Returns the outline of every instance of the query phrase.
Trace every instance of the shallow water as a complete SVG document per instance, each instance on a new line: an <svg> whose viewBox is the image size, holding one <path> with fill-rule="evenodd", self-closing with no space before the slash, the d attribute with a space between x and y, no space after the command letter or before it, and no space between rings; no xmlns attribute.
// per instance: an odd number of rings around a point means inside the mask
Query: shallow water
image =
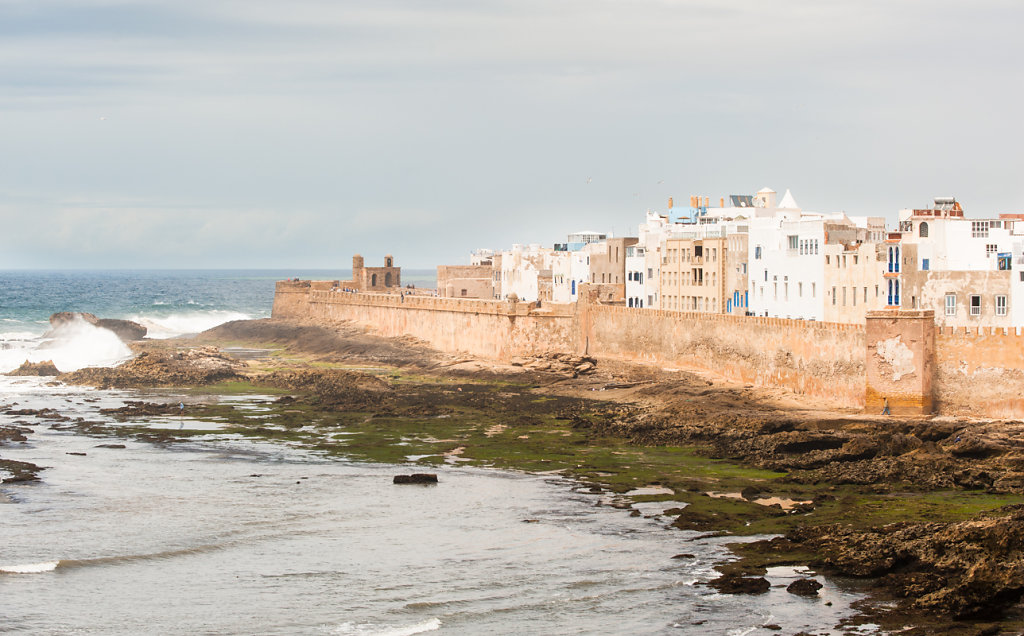
<svg viewBox="0 0 1024 636"><path fill-rule="evenodd" d="M666 529L668 521L647 504L642 517L599 503L603 499L564 479L451 465L437 468L440 482L437 486L394 486L392 476L415 468L350 462L275 443L255 442L217 434L165 446L58 431L32 418L0 415L0 424L26 420L35 431L29 444L0 448L0 456L49 466L40 484L0 486L14 502L0 505L0 631L14 633L123 634L410 634L426 632L445 634L769 634L762 625L776 623L787 632L831 633L857 595L828 584L819 600L796 598L779 586L760 597L723 596L700 584L715 576L711 566L728 556L721 539L695 539L697 534ZM18 403L18 408L53 407L72 417L106 421L97 410L139 397L129 393L46 386L37 378L0 378L0 404ZM787 584L795 573L779 568L769 576L774 584ZM112 441L125 443L126 449L95 448ZM671 559L678 553L693 553L696 559ZM152 418L157 426L167 425L167 418Z"/></svg>

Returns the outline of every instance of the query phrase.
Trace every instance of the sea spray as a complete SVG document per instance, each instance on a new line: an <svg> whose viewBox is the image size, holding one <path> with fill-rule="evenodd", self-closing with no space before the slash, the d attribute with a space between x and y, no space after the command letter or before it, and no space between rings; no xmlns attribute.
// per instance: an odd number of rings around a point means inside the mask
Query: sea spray
<svg viewBox="0 0 1024 636"><path fill-rule="evenodd" d="M79 318L62 324L38 340L28 340L16 341L17 346L0 350L0 372L7 372L16 369L25 361L36 363L49 360L62 372L74 371L87 366L107 366L117 364L131 357L132 353L129 347L110 330L97 327Z"/></svg>
<svg viewBox="0 0 1024 636"><path fill-rule="evenodd" d="M50 561L46 562L16 565L8 565L0 566L0 573L7 574L32 574L48 572L55 570L59 566L59 561Z"/></svg>
<svg viewBox="0 0 1024 636"><path fill-rule="evenodd" d="M189 334L199 333L230 321L252 319L252 315L236 311L222 310L210 310L206 311L191 311L163 315L147 313L131 315L127 319L137 322L148 329L147 337L157 339L164 339Z"/></svg>

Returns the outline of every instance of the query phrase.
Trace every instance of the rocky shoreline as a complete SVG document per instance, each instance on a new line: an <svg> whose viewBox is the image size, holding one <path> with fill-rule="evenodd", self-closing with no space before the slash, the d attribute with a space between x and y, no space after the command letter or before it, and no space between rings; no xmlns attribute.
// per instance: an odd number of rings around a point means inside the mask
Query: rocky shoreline
<svg viewBox="0 0 1024 636"><path fill-rule="evenodd" d="M266 320L229 323L189 341L143 342L136 358L114 369L88 369L58 376L60 382L109 388L250 386L289 392L273 404L279 428L257 430L230 412L205 411L254 434L294 436L328 452L351 453L388 461L387 440L413 439L445 462L454 453L462 459L529 470L555 469L611 492L625 492L638 483L655 483L673 493L648 499L685 502L673 512L677 529L738 535L769 534L777 538L736 545L739 561L721 566L723 577L714 584L724 591L758 593L766 566L804 563L820 573L860 578L870 583L876 603L865 604L863 619L891 629L910 625L909 633L1017 633L1024 580L1024 424L949 418L896 419L835 410L791 396L687 373L548 354L507 365L444 355L415 342L378 339L346 324L334 329ZM366 447L339 444L324 433L342 426L365 433ZM262 360L239 360L212 345L278 352ZM173 405L126 404L124 418L167 413ZM465 422L480 413L491 413L495 424L470 433Z"/></svg>

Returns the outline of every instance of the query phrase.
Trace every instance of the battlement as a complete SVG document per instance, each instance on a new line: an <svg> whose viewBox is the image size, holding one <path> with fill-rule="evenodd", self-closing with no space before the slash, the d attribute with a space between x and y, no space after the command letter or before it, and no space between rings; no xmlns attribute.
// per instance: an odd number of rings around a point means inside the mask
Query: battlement
<svg viewBox="0 0 1024 636"><path fill-rule="evenodd" d="M775 328L789 328L812 331L857 332L862 333L865 325L842 323L834 323L769 317L749 316L659 309L635 308L630 308L619 306L599 305L593 309L598 312L615 313L626 315L640 315L653 316L666 319L715 324L728 324L748 326L754 325Z"/></svg>

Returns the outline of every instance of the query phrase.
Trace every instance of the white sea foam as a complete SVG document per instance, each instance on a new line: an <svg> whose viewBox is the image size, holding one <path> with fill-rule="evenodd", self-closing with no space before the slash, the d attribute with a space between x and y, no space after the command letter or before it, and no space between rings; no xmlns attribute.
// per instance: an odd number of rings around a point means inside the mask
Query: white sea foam
<svg viewBox="0 0 1024 636"><path fill-rule="evenodd" d="M251 319L250 315L235 311L221 310L211 310L180 313L167 315L158 315L140 314L128 317L128 319L139 323L148 329L147 337L157 339L170 338L186 334L198 333L230 321Z"/></svg>
<svg viewBox="0 0 1024 636"><path fill-rule="evenodd" d="M437 617L419 623L406 626L390 626L370 624L342 623L335 628L332 633L341 636L355 635L362 636L411 636L440 629L442 623Z"/></svg>
<svg viewBox="0 0 1024 636"><path fill-rule="evenodd" d="M36 362L52 360L57 369L63 372L73 371L88 366L110 366L124 361L131 357L131 350L111 331L97 327L80 319L76 319L59 326L42 338L20 340L3 338L4 347L0 349L0 373L15 369L25 361Z"/></svg>
<svg viewBox="0 0 1024 636"><path fill-rule="evenodd" d="M15 331L11 332L0 332L0 341L22 341L36 339L41 335L40 333L25 331Z"/></svg>
<svg viewBox="0 0 1024 636"><path fill-rule="evenodd" d="M59 565L59 561L50 561L30 564L0 566L0 573L15 574L28 574L48 572L56 569Z"/></svg>

